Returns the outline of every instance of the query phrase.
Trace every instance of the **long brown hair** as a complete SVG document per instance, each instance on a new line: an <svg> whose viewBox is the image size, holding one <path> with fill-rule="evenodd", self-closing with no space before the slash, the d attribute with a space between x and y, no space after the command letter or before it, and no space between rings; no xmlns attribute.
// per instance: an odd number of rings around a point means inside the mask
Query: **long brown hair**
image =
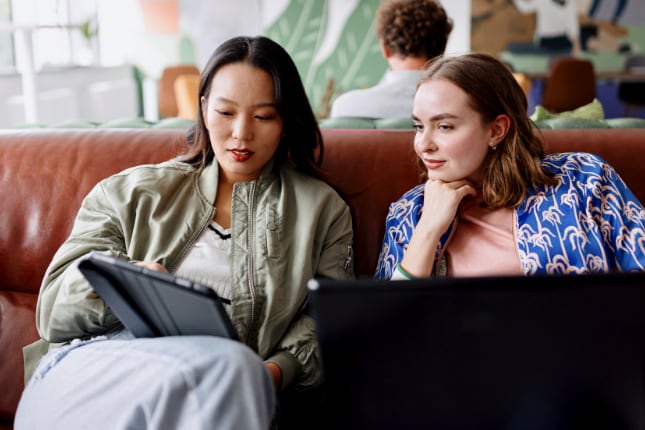
<svg viewBox="0 0 645 430"><path fill-rule="evenodd" d="M557 181L552 173L542 167L541 162L544 155L544 149L541 141L535 133L532 123L527 113L527 100L523 91L507 66L490 55L478 53L457 56L441 57L430 63L419 82L419 86L428 81L438 79L447 80L462 89L468 96L470 107L479 113L483 124L488 125L501 114L508 116L510 123L509 130L503 140L499 142L495 150L489 150L484 162L483 200L486 205L493 208L507 207L512 208L517 207L523 202L528 186L555 185Z"/></svg>

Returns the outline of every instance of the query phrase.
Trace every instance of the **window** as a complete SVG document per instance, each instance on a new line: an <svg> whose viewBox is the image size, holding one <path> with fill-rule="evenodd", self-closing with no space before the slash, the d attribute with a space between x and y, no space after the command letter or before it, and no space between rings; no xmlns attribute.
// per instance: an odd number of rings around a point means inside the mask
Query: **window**
<svg viewBox="0 0 645 430"><path fill-rule="evenodd" d="M97 12L96 0L0 0L2 16L14 25L17 31L22 31L32 44L31 52L35 70L50 67L56 67L74 65L86 65L98 63ZM3 39L2 43L8 43L11 48L8 52L12 53L8 61L13 64L17 62L19 68L24 56L30 51L23 46L19 37L12 37L11 32L3 32L9 39ZM5 55L5 49L1 49L2 55ZM14 62L14 48L16 58Z"/></svg>
<svg viewBox="0 0 645 430"><path fill-rule="evenodd" d="M11 17L11 4L10 0L0 0L0 70L13 70L14 66L14 56L13 35L10 29Z"/></svg>

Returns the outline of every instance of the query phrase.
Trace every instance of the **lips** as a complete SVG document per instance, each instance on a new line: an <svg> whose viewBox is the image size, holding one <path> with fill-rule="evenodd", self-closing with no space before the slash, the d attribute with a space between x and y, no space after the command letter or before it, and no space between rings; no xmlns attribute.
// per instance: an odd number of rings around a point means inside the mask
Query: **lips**
<svg viewBox="0 0 645 430"><path fill-rule="evenodd" d="M253 153L253 152L245 150L239 149L231 149L229 151L232 157L235 161L242 162L246 161L252 157Z"/></svg>
<svg viewBox="0 0 645 430"><path fill-rule="evenodd" d="M426 168L429 170L437 169L441 167L445 164L445 160L425 159L423 161Z"/></svg>

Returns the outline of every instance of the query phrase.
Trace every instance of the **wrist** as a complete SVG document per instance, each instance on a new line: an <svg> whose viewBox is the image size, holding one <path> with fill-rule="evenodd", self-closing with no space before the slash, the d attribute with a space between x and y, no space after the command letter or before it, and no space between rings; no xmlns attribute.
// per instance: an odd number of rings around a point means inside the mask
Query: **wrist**
<svg viewBox="0 0 645 430"><path fill-rule="evenodd" d="M276 392L281 388L282 380L282 371L278 364L274 362L266 362L265 365L273 381Z"/></svg>
<svg viewBox="0 0 645 430"><path fill-rule="evenodd" d="M411 274L405 269L403 267L401 264L397 264L396 269L403 277L409 280L412 280L417 278L417 277Z"/></svg>

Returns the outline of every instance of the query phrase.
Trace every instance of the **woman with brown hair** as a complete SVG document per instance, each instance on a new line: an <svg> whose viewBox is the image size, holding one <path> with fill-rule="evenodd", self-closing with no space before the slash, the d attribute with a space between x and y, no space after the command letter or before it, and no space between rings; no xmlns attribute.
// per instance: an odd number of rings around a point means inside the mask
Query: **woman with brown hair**
<svg viewBox="0 0 645 430"><path fill-rule="evenodd" d="M376 274L376 278L395 279L435 276L465 276L576 273L642 270L645 266L645 212L641 204L613 169L596 155L585 153L546 154L527 114L526 96L505 64L486 54L469 54L438 59L429 66L420 81L414 101L413 118L417 132L413 143L422 168L424 182L406 193L391 206L386 222L386 231Z"/></svg>

